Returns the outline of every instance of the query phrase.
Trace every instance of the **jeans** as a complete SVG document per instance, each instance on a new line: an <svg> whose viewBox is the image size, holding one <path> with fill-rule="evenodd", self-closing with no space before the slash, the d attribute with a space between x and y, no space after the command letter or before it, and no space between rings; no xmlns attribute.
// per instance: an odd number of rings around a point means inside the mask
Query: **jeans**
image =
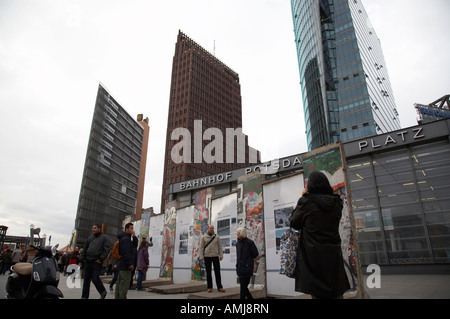
<svg viewBox="0 0 450 319"><path fill-rule="evenodd" d="M137 278L137 290L141 290L142 288L142 282L146 275L146 272L139 270L137 270L138 275Z"/></svg>
<svg viewBox="0 0 450 319"><path fill-rule="evenodd" d="M1 266L1 272L0 272L3 276L6 272L6 271L10 271L10 268L12 264L10 263L2 263Z"/></svg>
<svg viewBox="0 0 450 319"><path fill-rule="evenodd" d="M102 266L102 264L94 262L86 262L84 265L84 279L82 293L82 298L84 298L89 299L90 285L91 280L100 294L105 291L105 288L100 278L99 277L101 272Z"/></svg>
<svg viewBox="0 0 450 319"><path fill-rule="evenodd" d="M212 289L212 272L211 274L212 269L212 265L213 263L217 289L218 289L222 288L220 269L220 262L219 257L204 257L207 276L207 287L208 289Z"/></svg>
<svg viewBox="0 0 450 319"><path fill-rule="evenodd" d="M251 277L239 277L240 283L240 299L253 299L253 298L248 288L248 286L250 282Z"/></svg>
<svg viewBox="0 0 450 319"><path fill-rule="evenodd" d="M114 276L110 283L110 288L112 288L116 282L118 278L119 270L118 270L115 268L112 269L113 275Z"/></svg>
<svg viewBox="0 0 450 319"><path fill-rule="evenodd" d="M115 294L115 299L127 299L127 293L130 285L130 281L132 277L131 274L132 274L131 270L119 270L118 281L117 279Z"/></svg>

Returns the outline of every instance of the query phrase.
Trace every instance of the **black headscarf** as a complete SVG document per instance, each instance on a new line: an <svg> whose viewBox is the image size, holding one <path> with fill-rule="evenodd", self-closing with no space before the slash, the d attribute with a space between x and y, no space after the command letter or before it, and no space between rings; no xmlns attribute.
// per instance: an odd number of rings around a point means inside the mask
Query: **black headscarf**
<svg viewBox="0 0 450 319"><path fill-rule="evenodd" d="M333 195L333 190L327 178L324 173L317 171L313 171L309 176L307 185L308 193L313 194L322 194Z"/></svg>

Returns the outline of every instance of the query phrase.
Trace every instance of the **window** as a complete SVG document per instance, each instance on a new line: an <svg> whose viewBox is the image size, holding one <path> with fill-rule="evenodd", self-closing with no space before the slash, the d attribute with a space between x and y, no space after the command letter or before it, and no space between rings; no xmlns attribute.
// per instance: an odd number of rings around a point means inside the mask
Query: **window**
<svg viewBox="0 0 450 319"><path fill-rule="evenodd" d="M419 263L429 263L431 260L426 238L423 218L412 167L411 157L408 149L402 149L402 150L380 154L373 155L375 177L376 175L381 210L383 221L389 260L390 264Z"/></svg>
<svg viewBox="0 0 450 319"><path fill-rule="evenodd" d="M385 244L383 237L381 226L380 215L377 202L377 191L375 187L375 180L373 176L373 172L371 158L367 156L348 161L348 176L350 183L352 201L352 205L358 236L358 242L360 253L360 257L362 265L377 264L387 264L388 260L385 251Z"/></svg>
<svg viewBox="0 0 450 319"><path fill-rule="evenodd" d="M450 144L445 141L417 146L412 148L412 160L420 196L423 206L427 229L429 234L434 261L438 263L450 262L449 246L450 248Z"/></svg>

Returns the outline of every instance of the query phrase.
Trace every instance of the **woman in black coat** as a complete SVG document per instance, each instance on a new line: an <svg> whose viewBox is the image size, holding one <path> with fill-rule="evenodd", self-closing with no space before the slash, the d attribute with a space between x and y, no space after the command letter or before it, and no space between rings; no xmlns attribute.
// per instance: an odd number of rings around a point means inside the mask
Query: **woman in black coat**
<svg viewBox="0 0 450 319"><path fill-rule="evenodd" d="M339 196L334 193L326 176L320 172L312 172L309 177L307 185L290 218L290 227L302 231L298 248L295 278L295 291L312 294L312 298L342 298L344 294L350 287L344 268L339 230L339 225L342 214L343 204Z"/></svg>
<svg viewBox="0 0 450 319"><path fill-rule="evenodd" d="M255 270L255 260L259 254L258 250L255 244L251 239L247 238L247 232L245 228L239 228L237 231L237 239L238 241L236 245L237 256L236 265L236 271L240 281L240 299L253 299L253 298L248 288L248 286Z"/></svg>

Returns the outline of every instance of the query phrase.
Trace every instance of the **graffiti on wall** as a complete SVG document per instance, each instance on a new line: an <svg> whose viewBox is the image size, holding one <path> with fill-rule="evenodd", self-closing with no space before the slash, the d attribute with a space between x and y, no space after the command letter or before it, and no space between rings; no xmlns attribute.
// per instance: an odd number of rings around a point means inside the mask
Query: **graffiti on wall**
<svg viewBox="0 0 450 319"><path fill-rule="evenodd" d="M147 238L149 237L149 233L150 221L151 211L147 211L145 209L141 216L142 224L141 223L140 234L140 241L143 237Z"/></svg>
<svg viewBox="0 0 450 319"><path fill-rule="evenodd" d="M254 241L259 253L259 255L256 260L257 268L256 275L253 276L250 283L253 286L265 286L265 271L266 267L265 263L264 236L264 219L263 196L263 186L262 186L264 177L258 171L241 177L238 180L238 185L237 189L238 193L237 210L237 223L238 227L246 227L248 237Z"/></svg>
<svg viewBox="0 0 450 319"><path fill-rule="evenodd" d="M194 212L192 234L192 254L191 277L191 281L202 281L206 280L206 274L204 266L200 259L200 255L199 251L200 241L202 237L207 231L209 225L210 211L212 192L212 188L209 188L199 191L194 194Z"/></svg>
<svg viewBox="0 0 450 319"><path fill-rule="evenodd" d="M164 213L162 246L161 255L160 277L169 279L173 278L173 263L175 243L176 213L177 202L173 201L166 204L166 208Z"/></svg>

